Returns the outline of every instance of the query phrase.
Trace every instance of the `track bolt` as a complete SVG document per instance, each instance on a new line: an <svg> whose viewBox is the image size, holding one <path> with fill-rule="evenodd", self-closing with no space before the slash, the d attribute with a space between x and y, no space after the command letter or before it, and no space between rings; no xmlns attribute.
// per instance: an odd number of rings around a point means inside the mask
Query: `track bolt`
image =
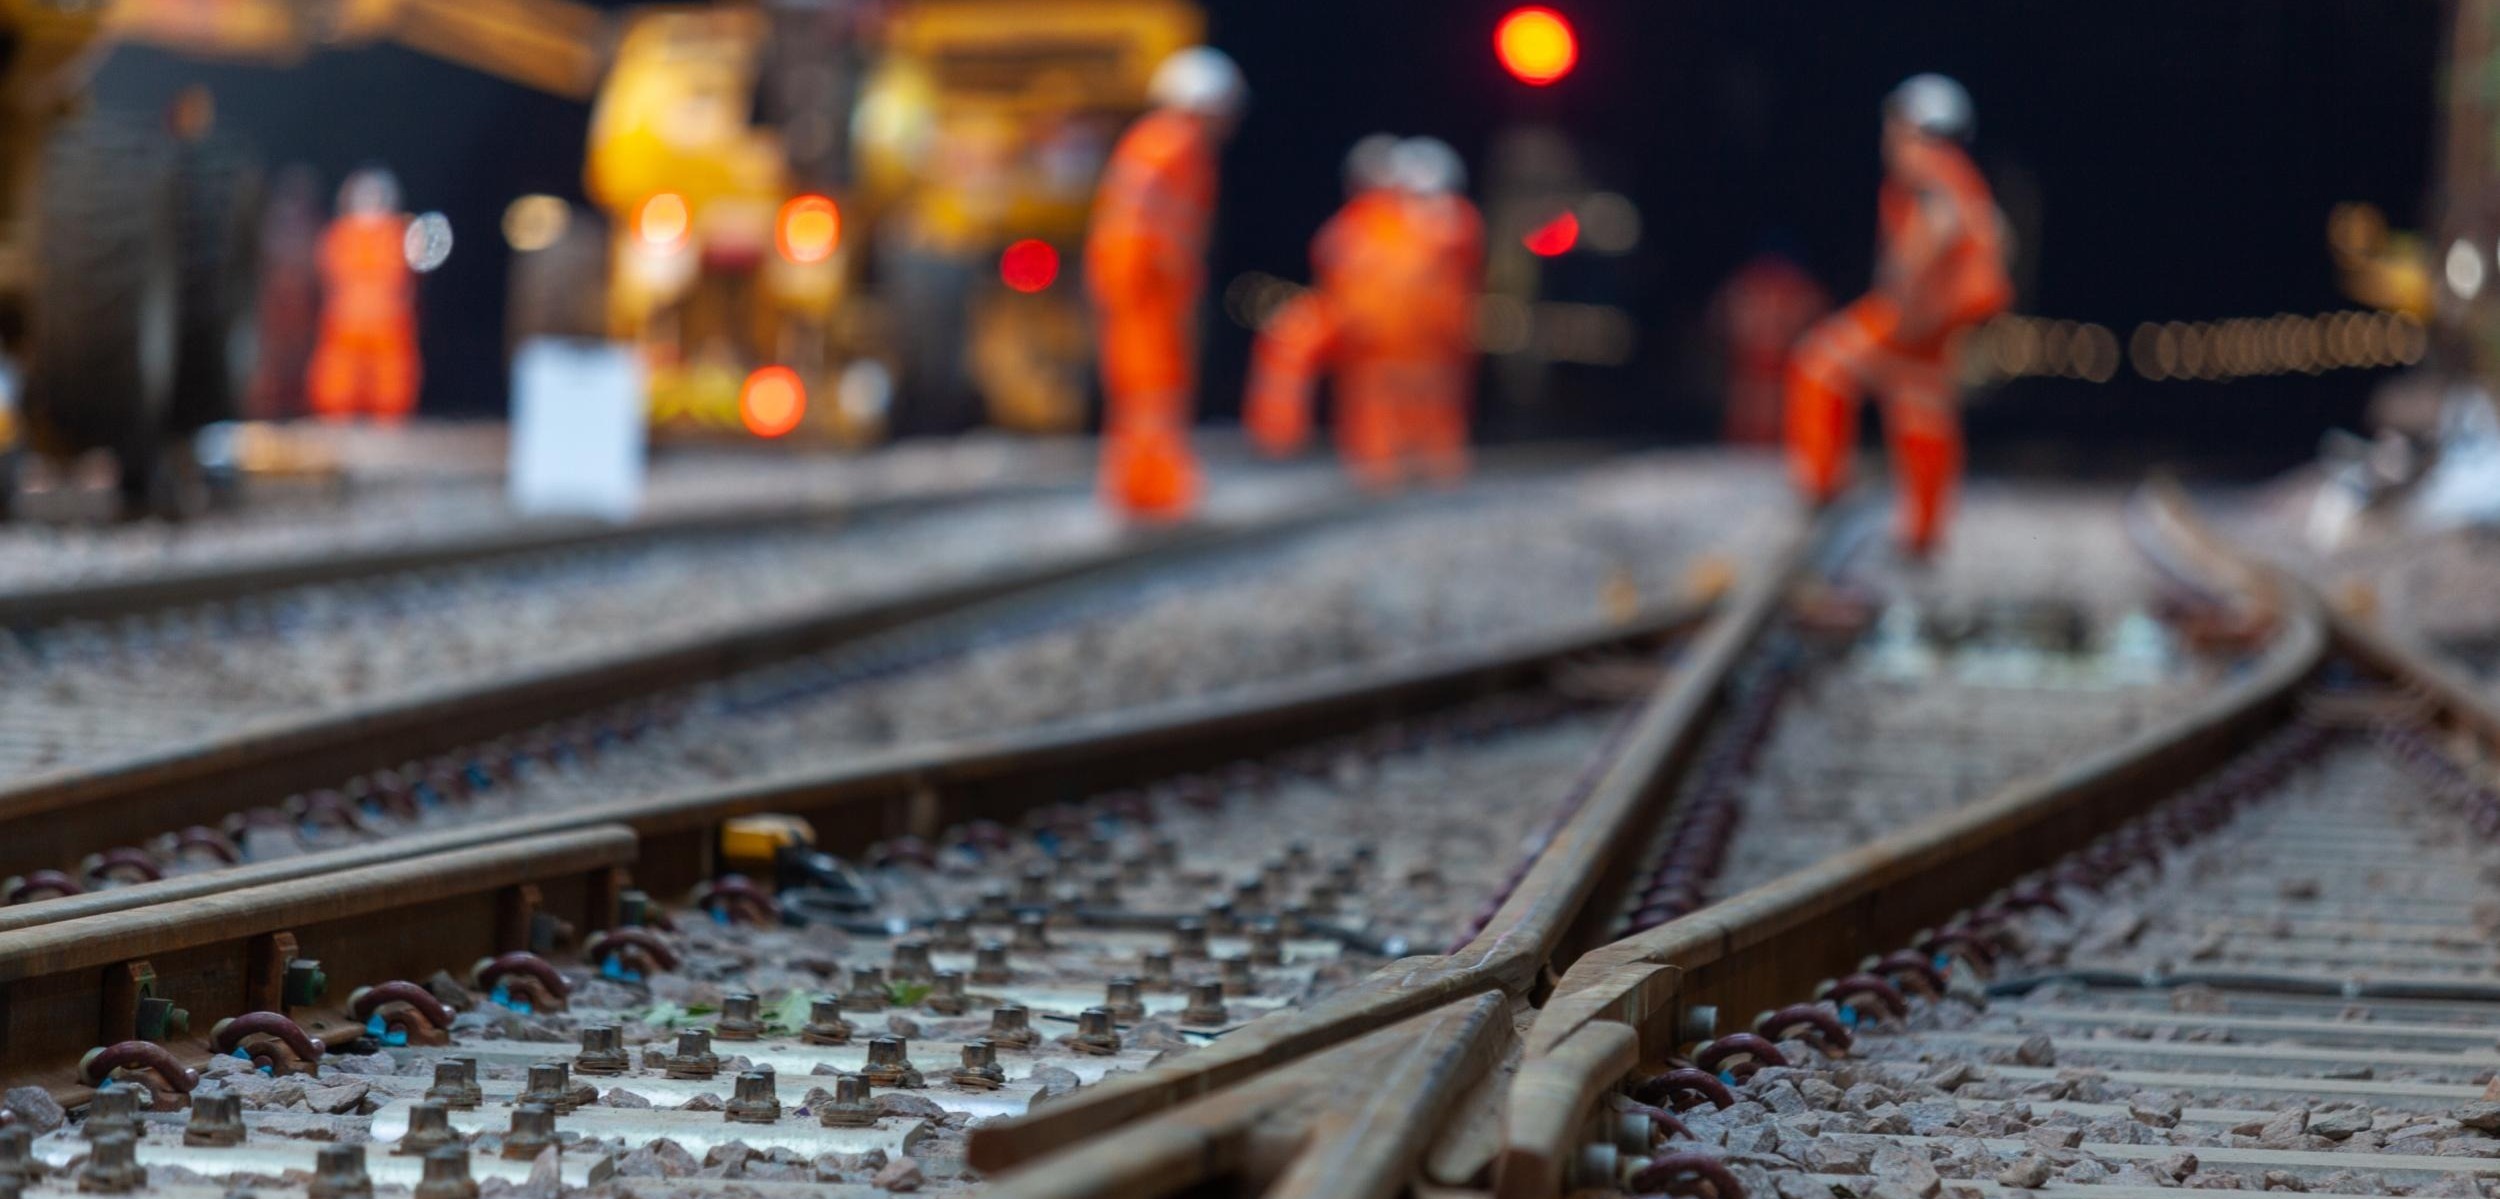
<svg viewBox="0 0 2500 1199"><path fill-rule="evenodd" d="M1267 893L1266 883L1261 876L1249 876L1236 881L1233 892L1233 905L1235 910L1241 912L1255 912L1263 907Z"/></svg>
<svg viewBox="0 0 2500 1199"><path fill-rule="evenodd" d="M842 1017L840 1000L834 996L818 995L811 1000L809 1020L800 1033L802 1042L813 1045L844 1045L849 1043L855 1031L854 1027Z"/></svg>
<svg viewBox="0 0 2500 1199"><path fill-rule="evenodd" d="M1046 931L1047 918L1038 913L1021 913L1017 918L1012 946L1015 950L1027 952L1046 952L1051 948Z"/></svg>
<svg viewBox="0 0 2500 1199"><path fill-rule="evenodd" d="M94 1139L90 1145L87 1160L77 1177L77 1190L92 1193L126 1193L147 1185L147 1171L136 1162L136 1137L130 1132L114 1131Z"/></svg>
<svg viewBox="0 0 2500 1199"><path fill-rule="evenodd" d="M929 1010L940 1015L961 1016L969 1009L969 1002L966 990L966 977L963 972L951 970L935 971L931 977L932 989L924 1000L924 1006Z"/></svg>
<svg viewBox="0 0 2500 1199"><path fill-rule="evenodd" d="M1203 909L1203 925L1210 934L1226 934L1235 931L1237 922L1234 906L1229 899L1217 898L1208 900Z"/></svg>
<svg viewBox="0 0 2500 1199"><path fill-rule="evenodd" d="M1010 982L1011 974L1007 958L1007 945L996 941L983 942L976 952L974 968L971 975L971 982L983 985L1002 985Z"/></svg>
<svg viewBox="0 0 2500 1199"><path fill-rule="evenodd" d="M942 916L937 923L935 935L931 942L931 947L937 950L960 953L970 951L975 947L971 932L971 918L959 913Z"/></svg>
<svg viewBox="0 0 2500 1199"><path fill-rule="evenodd" d="M1021 1004L1000 1004L993 1011L991 1027L986 1038L997 1045L1014 1049L1029 1050L1039 1043L1039 1035L1030 1025L1028 1009Z"/></svg>
<svg viewBox="0 0 2500 1199"><path fill-rule="evenodd" d="M424 1095L426 1099L442 1104L447 1109L471 1110L482 1104L482 1092L477 1081L477 1064L472 1058L447 1058L435 1062L433 1084Z"/></svg>
<svg viewBox="0 0 2500 1199"><path fill-rule="evenodd" d="M533 1161L546 1149L555 1144L555 1109L545 1104L525 1101L515 1106L511 1111L509 1128L503 1140L501 1155L506 1160Z"/></svg>
<svg viewBox="0 0 2500 1199"><path fill-rule="evenodd" d="M459 1139L449 1120L449 1108L438 1100L428 1099L412 1105L409 1110L408 1127L393 1149L394 1155L417 1156L428 1154L440 1148L458 1145Z"/></svg>
<svg viewBox="0 0 2500 1199"><path fill-rule="evenodd" d="M1174 953L1167 950L1148 950L1141 953L1139 981L1145 989L1160 992L1171 992L1174 988Z"/></svg>
<svg viewBox="0 0 2500 1199"><path fill-rule="evenodd" d="M1067 1043L1072 1050L1086 1055L1107 1056L1117 1054L1121 1048L1121 1042L1116 1031L1113 1013L1108 1008L1092 1007L1083 1010L1080 1014L1077 1032L1067 1039Z"/></svg>
<svg viewBox="0 0 2500 1199"><path fill-rule="evenodd" d="M87 1139L92 1140L117 1133L137 1134L138 1128L136 1117L139 1090L126 1086L110 1086L96 1092L91 1102L88 1115L82 1130Z"/></svg>
<svg viewBox="0 0 2500 1199"><path fill-rule="evenodd" d="M316 960L297 958L288 963L283 981L282 1004L291 1007L311 1006L320 1002L327 993L328 979Z"/></svg>
<svg viewBox="0 0 2500 1199"><path fill-rule="evenodd" d="M927 939L913 938L896 942L893 947L890 973L894 979L908 981L928 981L934 971L931 961L931 944Z"/></svg>
<svg viewBox="0 0 2500 1199"><path fill-rule="evenodd" d="M1016 905L1027 907L1045 906L1050 901L1050 889L1053 875L1050 867L1038 864L1026 866L1019 877L1015 897Z"/></svg>
<svg viewBox="0 0 2500 1199"><path fill-rule="evenodd" d="M26 1187L34 1185L46 1172L46 1167L32 1155L32 1132L29 1126L19 1123L0 1128L0 1186Z"/></svg>
<svg viewBox="0 0 2500 1199"><path fill-rule="evenodd" d="M520 1104L536 1104L545 1106L559 1114L568 1114L578 1106L567 1063L558 1061L532 1063L527 1069L525 1088L515 1101Z"/></svg>
<svg viewBox="0 0 2500 1199"><path fill-rule="evenodd" d="M693 1028L679 1032L674 1053L667 1056L663 1064L665 1077L676 1079L705 1080L714 1077L719 1070L720 1057L712 1051L710 1032Z"/></svg>
<svg viewBox="0 0 2500 1199"><path fill-rule="evenodd" d="M835 1080L833 1100L820 1108L817 1113L820 1124L829 1127L869 1127L876 1124L881 1114L880 1108L870 1099L870 1086L865 1078L855 1075L841 1075Z"/></svg>
<svg viewBox="0 0 2500 1199"><path fill-rule="evenodd" d="M1189 984L1187 1005L1180 1017L1181 1024L1199 1026L1221 1026L1229 1021L1223 1002L1225 987L1220 981L1202 981Z"/></svg>
<svg viewBox="0 0 2500 1199"><path fill-rule="evenodd" d="M957 1085L980 1090L994 1090L1003 1087L1006 1074L997 1061L995 1043L985 1039L975 1039L962 1046L962 1065L949 1075Z"/></svg>
<svg viewBox="0 0 2500 1199"><path fill-rule="evenodd" d="M906 1040L900 1036L885 1035L872 1038L868 1045L867 1061L860 1076L873 1086L892 1088L918 1088L925 1085L922 1076L909 1060Z"/></svg>
<svg viewBox="0 0 2500 1199"><path fill-rule="evenodd" d="M246 1133L239 1094L228 1091L194 1095L183 1135L184 1144L193 1146L229 1147L243 1143Z"/></svg>
<svg viewBox="0 0 2500 1199"><path fill-rule="evenodd" d="M1205 922L1192 918L1183 918L1175 923L1173 930L1171 956L1176 959L1203 960L1208 956L1208 927Z"/></svg>
<svg viewBox="0 0 2500 1199"><path fill-rule="evenodd" d="M424 1158L422 1179L414 1190L414 1199L478 1199L479 1186L471 1176L467 1151L457 1146L446 1146L428 1152Z"/></svg>
<svg viewBox="0 0 2500 1199"><path fill-rule="evenodd" d="M1109 980L1106 990L1106 1000L1103 1006L1116 1021L1133 1023L1143 1019L1145 1015L1139 980L1131 977L1119 977Z"/></svg>
<svg viewBox="0 0 2500 1199"><path fill-rule="evenodd" d="M1283 934L1278 924L1270 922L1254 926L1250 932L1250 949L1249 960L1252 965L1268 967L1278 967L1284 965Z"/></svg>
<svg viewBox="0 0 2500 1199"><path fill-rule="evenodd" d="M1118 909L1124 905L1118 874L1106 873L1092 876L1086 898L1087 905L1100 909Z"/></svg>
<svg viewBox="0 0 2500 1199"><path fill-rule="evenodd" d="M1318 882L1311 885L1306 892L1305 906L1309 914L1318 915L1327 915L1334 913L1340 890L1333 884L1328 882Z"/></svg>
<svg viewBox="0 0 2500 1199"><path fill-rule="evenodd" d="M1233 994L1248 995L1256 993L1257 985L1250 958L1244 955L1229 955L1220 960L1221 979L1225 991Z"/></svg>
<svg viewBox="0 0 2500 1199"><path fill-rule="evenodd" d="M883 968L870 965L853 967L848 974L848 988L842 998L842 1006L847 1010L884 1011L892 1004Z"/></svg>
<svg viewBox="0 0 2500 1199"><path fill-rule="evenodd" d="M622 1044L620 1027L613 1025L589 1025L579 1029L581 1049L573 1063L573 1071L586 1075L609 1076L624 1074L630 1067L630 1058Z"/></svg>
<svg viewBox="0 0 2500 1199"><path fill-rule="evenodd" d="M998 885L992 885L982 890L973 918L975 922L983 924L1003 924L1011 922L1014 914L1007 889Z"/></svg>
<svg viewBox="0 0 2500 1199"><path fill-rule="evenodd" d="M766 1124L774 1123L780 1118L782 1107L777 1094L777 1078L775 1072L767 1067L742 1072L735 1078L733 1094L724 1107L725 1120L732 1122Z"/></svg>
<svg viewBox="0 0 2500 1199"><path fill-rule="evenodd" d="M760 1000L753 993L729 993L722 996L721 1013L714 1023L713 1034L716 1039L727 1041L756 1041L763 1033L763 1025L759 1016Z"/></svg>
<svg viewBox="0 0 2500 1199"><path fill-rule="evenodd" d="M361 1144L331 1144L318 1146L315 1171L307 1189L308 1199L371 1199L372 1183L366 1167L366 1147Z"/></svg>

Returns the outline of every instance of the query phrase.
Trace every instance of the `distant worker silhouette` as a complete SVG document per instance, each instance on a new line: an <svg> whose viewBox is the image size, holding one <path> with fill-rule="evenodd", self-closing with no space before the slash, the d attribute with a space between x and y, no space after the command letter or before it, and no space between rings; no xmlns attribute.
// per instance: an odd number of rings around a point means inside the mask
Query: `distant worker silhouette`
<svg viewBox="0 0 2500 1199"><path fill-rule="evenodd" d="M1415 137L1381 154L1374 138L1357 144L1347 163L1348 201L1313 240L1314 287L1280 308L1263 324L1254 352L1247 418L1254 441L1270 453L1291 453L1307 438L1314 387L1323 365L1333 372L1337 446L1349 469L1364 486L1385 491L1415 478L1453 484L1467 473L1471 399L1476 365L1475 302L1482 287L1483 223L1464 195L1465 169L1454 149L1436 139Z"/></svg>
<svg viewBox="0 0 2500 1199"><path fill-rule="evenodd" d="M1092 298L1105 407L1101 467L1101 492L1113 507L1135 520L1162 521L1186 517L1196 504L1202 482L1189 439L1197 386L1195 316L1204 285L1206 247L1218 186L1217 155L1247 99L1239 69L1221 52L1202 46L1179 51L1159 65L1148 88L1156 107L1132 125L1114 148L1096 199L1086 246L1086 282Z"/></svg>
<svg viewBox="0 0 2500 1199"><path fill-rule="evenodd" d="M1790 362L1785 419L1792 470L1799 486L1814 502L1828 502L1845 485L1861 393L1871 388L1882 400L1901 501L1900 537L1905 550L1918 557L1932 553L1940 538L1962 467L1963 451L1955 380L1963 334L2004 310L2012 302L2001 223L1990 190L1963 148L1974 126L1971 98L1957 82L1925 73L1900 84L1886 101L1882 133L1886 176L1879 198L1881 245L1874 289L1809 331Z"/></svg>

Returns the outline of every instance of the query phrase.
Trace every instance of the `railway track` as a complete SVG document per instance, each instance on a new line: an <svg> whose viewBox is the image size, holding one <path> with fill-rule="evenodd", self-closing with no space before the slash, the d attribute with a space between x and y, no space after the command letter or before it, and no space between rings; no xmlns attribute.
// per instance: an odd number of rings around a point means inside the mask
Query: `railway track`
<svg viewBox="0 0 2500 1199"><path fill-rule="evenodd" d="M2021 746L1969 773L1972 788L2142 723L2165 703L2211 704L2177 662L2120 686L2108 627L2013 587L1995 616L1936 605L1907 644L1926 665L1908 676L1862 600L1811 600L1791 618L1795 580L1814 568L1800 541L1758 571L1696 632L1689 611L1657 609L1610 630L1377 665L1068 725L880 755L784 778L471 822L0 912L7 1074L79 1103L102 1068L76 1054L187 1004L196 1019L280 1009L339 1049L316 1082L213 1058L209 1091L237 1090L254 1154L176 1148L184 1115L140 1116L133 1151L165 1180L224 1187L254 1160L312 1168L303 1138L354 1140L436 1127L421 1105L445 1062L476 1058L485 1105L441 1116L473 1139L457 1156L471 1175L588 1186L609 1171L680 1190L830 1183L946 1187L1088 1141L1001 1179L1009 1193L1161 1193L1240 1174L1290 1190L1403 1185L1427 1151L1462 1186L1502 1155L1499 1088L1517 1068L1515 1002L1545 992L1546 969L1599 953L1654 885L1659 859L1634 852L1712 788L1780 794L1793 782L1761 783L1728 732L1813 742L1832 716L1949 679L1982 692L1963 711L2012 713L1998 732ZM800 813L861 868L827 871L781 901L815 919L799 929L747 926L765 907L719 871L745 854L725 818ZM355 1001L303 992L311 959L329 980L425 980L472 1000L528 998L536 968L490 957L519 945L543 951L571 993L563 1011L478 1007L452 1019L457 1047L360 1045L441 1017L412 992ZM593 1075L602 1101L554 1116L563 1151L536 1156L541 1113L515 1110L536 1062L608 1062L606 1026L633 1049L623 1079ZM2009 655L2055 675L2092 714L2034 737L2041 711L1983 697L2047 689L2003 673ZM840 1123L868 1114L822 1070L895 1078L880 1031L899 1037L926 1088L869 1088L873 1137ZM785 1107L769 1126L732 1120L696 1095L761 1100L767 1086ZM374 1182L414 1182L429 1166L373 1146L363 1166ZM1750 704L1763 663L1787 657L1798 676L1777 703ZM752 994L760 1041L676 1042L681 1025L743 1031ZM1269 1171L1259 1129L1284 1128L1306 1151ZM33 1154L97 1160L81 1130L47 1137ZM614 911L671 914L674 930L607 932ZM265 1020L232 1039L285 1067ZM2030 630L2044 611L2083 636L2062 648ZM198 1029L161 1038L202 1053ZM699 884L692 910L665 902Z"/></svg>

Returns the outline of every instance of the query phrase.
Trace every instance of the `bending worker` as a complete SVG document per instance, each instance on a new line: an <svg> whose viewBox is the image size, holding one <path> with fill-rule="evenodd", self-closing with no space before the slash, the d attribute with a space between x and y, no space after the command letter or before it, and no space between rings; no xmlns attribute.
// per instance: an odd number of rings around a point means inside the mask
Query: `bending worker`
<svg viewBox="0 0 2500 1199"><path fill-rule="evenodd" d="M314 414L337 421L362 416L393 423L405 420L415 408L420 378L415 309L414 273L408 249L409 216L400 210L399 185L388 170L368 168L353 172L340 187L338 213L321 235L316 256L322 291L317 339L306 373L306 393Z"/></svg>
<svg viewBox="0 0 2500 1199"><path fill-rule="evenodd" d="M1247 99L1239 68L1218 50L1201 46L1178 51L1158 66L1148 89L1156 107L1126 131L1112 153L1093 211L1085 259L1105 398L1101 484L1106 501L1133 519L1170 520L1187 516L1199 495L1200 475L1188 441L1196 388L1195 314L1204 285L1204 255L1217 189L1217 153Z"/></svg>
<svg viewBox="0 0 2500 1199"><path fill-rule="evenodd" d="M1464 166L1453 149L1434 138L1402 141L1378 164L1364 157L1374 142L1360 143L1348 163L1349 200L1313 241L1314 286L1265 321L1254 352L1248 418L1254 440L1269 453L1290 453L1305 440L1316 377L1323 365L1333 368L1337 443L1350 471L1367 487L1388 490L1416 476L1447 484L1463 478L1468 464L1469 409L1476 362L1475 300L1482 287L1483 234L1481 218L1463 195Z"/></svg>
<svg viewBox="0 0 2500 1199"><path fill-rule="evenodd" d="M1789 369L1785 421L1792 470L1800 487L1818 504L1832 499L1843 485L1856 436L1857 404L1863 390L1873 389L1885 403L1885 420L1901 497L1901 539L1908 553L1925 557L1938 541L1963 462L1955 379L1961 335L2005 309L2012 299L2000 223L1990 190L1961 145L1973 131L1973 104L1958 82L1925 73L1900 84L1886 102L1883 137L1886 177L1878 200L1882 240L1874 290L1816 326L1799 346Z"/></svg>

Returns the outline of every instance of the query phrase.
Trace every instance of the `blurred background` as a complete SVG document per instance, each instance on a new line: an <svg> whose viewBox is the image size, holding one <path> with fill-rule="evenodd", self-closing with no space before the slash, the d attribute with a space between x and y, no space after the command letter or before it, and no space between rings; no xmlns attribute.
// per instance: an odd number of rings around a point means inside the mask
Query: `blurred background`
<svg viewBox="0 0 2500 1199"><path fill-rule="evenodd" d="M1873 246L1878 104L1894 83L1917 70L1954 74L1977 99L1975 152L2013 231L2019 299L1973 381L1970 432L1978 461L2120 473L2161 457L2258 472L2308 457L2326 428L2361 424L2375 388L2424 351L2420 325L2386 315L2401 304L2353 283L2352 266L2429 221L2443 111L2437 89L2455 12L2430 0L2122 0L2081 7L1962 2L1754 4L1571 0L1580 54L1567 78L1529 87L1505 73L1490 32L1511 6L1479 0L1120 2L1116 0L784 0L740 11L755 22L641 53L631 33L658 8L500 1L341 5L349 25L273 32L267 14L322 6L126 0L91 91L96 109L148 122L207 97L216 130L326 217L337 185L359 166L388 166L410 211L442 213L458 247L419 287L424 416L501 417L518 336L594 331L600 251L556 244L640 219L651 194L678 185L599 177L593 112L623 89L720 89L719 121L778 129L791 193L825 194L840 205L839 274L810 305L807 364L878 435L948 432L985 420L1049 430L1082 425L1094 407L1074 264L1092 165L1139 103L1141 47L1206 39L1240 60L1253 101L1229 148L1210 272L1203 420L1237 413L1253 323L1307 270L1309 236L1341 199L1339 164L1348 144L1373 130L1447 138L1466 158L1491 231L1496 294L1513 278L1517 306L1490 305L1480 426L1486 439L1560 435L1692 440L1717 433L1722 383L1712 343L1714 297L1740 264L1775 247L1843 298L1865 288ZM787 346L737 354L709 385L654 382L654 406L736 431L722 380ZM1503 260L1562 211L1577 216L1576 242L1523 268ZM750 80L652 82L732 59ZM1028 237L1052 249L1051 272L1007 251ZM683 326L675 336L693 377L702 338Z"/></svg>

